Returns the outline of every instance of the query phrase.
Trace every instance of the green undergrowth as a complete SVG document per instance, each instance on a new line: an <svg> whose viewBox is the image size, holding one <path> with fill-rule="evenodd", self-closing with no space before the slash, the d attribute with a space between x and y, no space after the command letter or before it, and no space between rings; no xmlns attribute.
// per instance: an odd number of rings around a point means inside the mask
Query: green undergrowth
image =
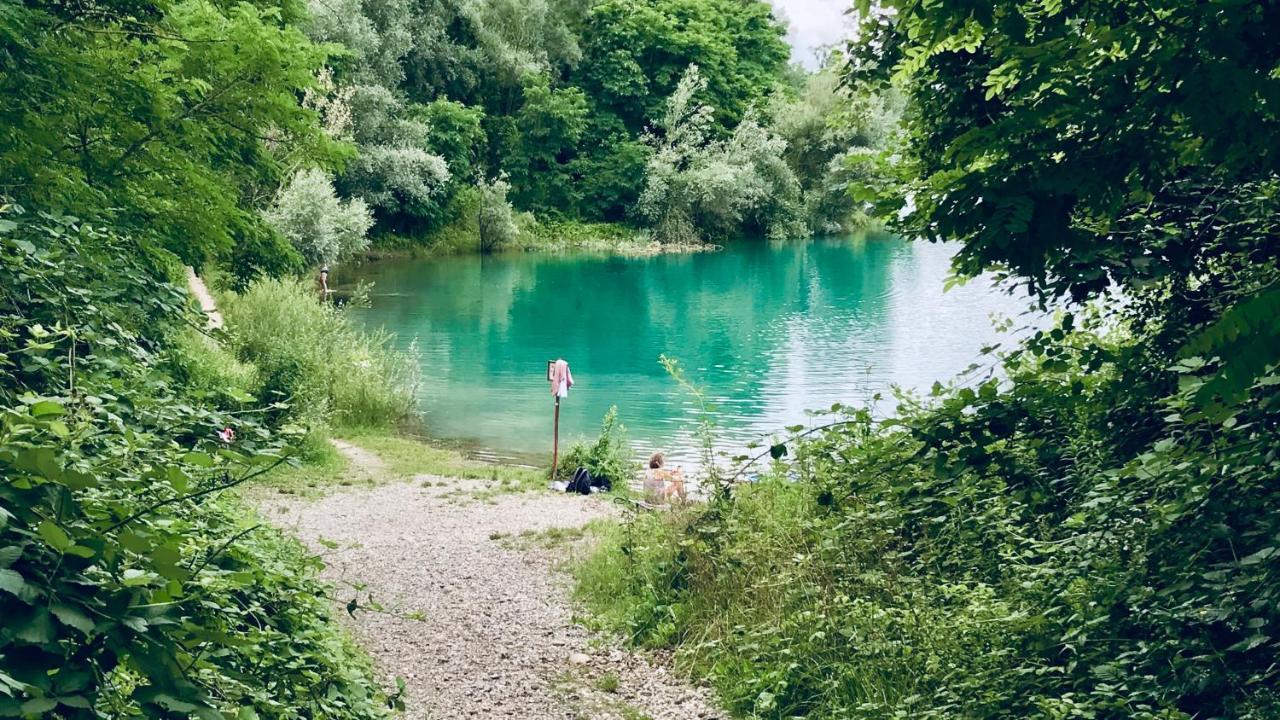
<svg viewBox="0 0 1280 720"><path fill-rule="evenodd" d="M494 249L498 252L579 252L636 257L673 253L705 252L720 249L717 245L699 242L683 243L660 243L653 239L650 233L621 223L542 219L523 212L516 217L517 231L512 242ZM370 249L364 253L365 258L376 259L411 257L432 257L481 253L478 227L473 220L459 220L419 237L386 233L375 238Z"/></svg>
<svg viewBox="0 0 1280 720"><path fill-rule="evenodd" d="M0 717L265 719L322 718L365 720L387 716L389 702L365 660L330 619L329 588L316 578L320 565L296 540L266 525L228 493L295 455L302 430L283 420L288 408L264 404L241 388L255 373L197 331L175 258L143 241L63 216L27 213L10 206L0 212Z"/></svg>
<svg viewBox="0 0 1280 720"><path fill-rule="evenodd" d="M250 493L267 492L308 497L318 497L343 488L407 480L420 476L431 476L441 479L423 481L433 485L450 486L455 479L486 481L483 487L472 490L456 488L456 498L470 500L489 500L498 495L546 489L541 472L533 469L472 460L456 450L436 447L424 442L387 431L366 429L339 431L336 436L377 456L385 465L384 470L371 472L356 467L339 451L326 441L300 461L275 468L254 481Z"/></svg>
<svg viewBox="0 0 1280 720"><path fill-rule="evenodd" d="M253 498L265 491L286 495L296 495L306 497L318 497L338 488L374 484L374 479L355 470L343 455L329 443L323 442L305 456L290 464L283 464L258 478L245 491L246 497Z"/></svg>
<svg viewBox="0 0 1280 720"><path fill-rule="evenodd" d="M340 307L318 301L313 289L300 280L257 280L241 293L225 293L220 302L227 322L226 342L238 361L255 368L252 394L277 405L272 412L279 418L312 428L360 426L388 427L408 417L412 412L418 379L418 366L412 353L401 353L392 348L387 333L368 333L355 326Z"/></svg>
<svg viewBox="0 0 1280 720"><path fill-rule="evenodd" d="M674 649L678 668L712 685L736 716L755 718L1138 718L1166 720L1208 717L1262 720L1280 716L1274 628L1280 627L1280 553L1276 549L1279 457L1275 411L1280 383L1274 367L1230 407L1201 405L1203 361L1169 358L1163 328L1091 323L1092 331L1074 329L1069 315L1004 358L1002 378L959 389L936 388L929 399L902 397L896 415L877 421L867 411L837 410L828 428L772 448L785 471L716 495L706 504L668 513L640 513L632 520L603 528L598 551L575 566L576 594L597 629L619 632L639 646Z"/></svg>

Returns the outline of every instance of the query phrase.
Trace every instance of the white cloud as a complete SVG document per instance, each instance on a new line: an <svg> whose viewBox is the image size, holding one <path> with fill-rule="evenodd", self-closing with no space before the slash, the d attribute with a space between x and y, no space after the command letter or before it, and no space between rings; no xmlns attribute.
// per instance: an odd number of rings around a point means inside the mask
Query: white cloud
<svg viewBox="0 0 1280 720"><path fill-rule="evenodd" d="M792 47L792 59L811 69L816 68L820 58L818 50L824 47L841 44L853 34L850 19L845 13L851 5L851 0L771 0L777 16L788 24L787 41Z"/></svg>

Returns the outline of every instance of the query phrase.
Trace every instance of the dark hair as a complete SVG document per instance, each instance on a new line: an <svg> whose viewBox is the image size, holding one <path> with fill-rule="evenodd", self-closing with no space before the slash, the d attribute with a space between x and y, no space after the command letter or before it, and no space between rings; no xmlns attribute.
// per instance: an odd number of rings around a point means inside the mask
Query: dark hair
<svg viewBox="0 0 1280 720"><path fill-rule="evenodd" d="M658 469L662 467L665 460L663 452L656 452L651 457L649 461L649 469Z"/></svg>

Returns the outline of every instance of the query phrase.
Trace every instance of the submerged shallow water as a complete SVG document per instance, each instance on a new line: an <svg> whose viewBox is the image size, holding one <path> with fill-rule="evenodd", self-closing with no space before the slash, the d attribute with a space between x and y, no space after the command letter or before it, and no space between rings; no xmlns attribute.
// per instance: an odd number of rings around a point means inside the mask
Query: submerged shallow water
<svg viewBox="0 0 1280 720"><path fill-rule="evenodd" d="M875 235L782 243L740 242L720 252L640 258L529 254L394 261L365 266L352 277L373 282L372 307L352 311L362 323L394 332L399 346L416 345L422 365L421 406L430 435L463 442L487 456L512 460L550 454L553 402L546 376L546 361L560 357L569 361L576 383L561 408L561 446L578 437L596 435L602 415L614 404L637 451L665 450L677 463L697 463L697 403L659 366L659 355L674 356L714 406L718 445L735 452L790 425L808 422L806 410L865 403L892 384L923 390L983 359L979 349L1000 339L991 317L1015 317L1026 305L979 280L943 293L953 248Z"/></svg>

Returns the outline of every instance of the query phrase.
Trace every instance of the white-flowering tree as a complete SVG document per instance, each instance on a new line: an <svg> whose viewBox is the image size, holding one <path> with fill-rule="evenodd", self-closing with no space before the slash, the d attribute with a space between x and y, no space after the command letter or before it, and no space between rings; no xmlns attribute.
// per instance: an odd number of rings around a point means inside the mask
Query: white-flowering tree
<svg viewBox="0 0 1280 720"><path fill-rule="evenodd" d="M476 184L479 192L478 229L481 252L490 252L515 241L518 231L513 207L507 197L509 185L505 179L499 178L488 182L482 179Z"/></svg>
<svg viewBox="0 0 1280 720"><path fill-rule="evenodd" d="M404 77L400 62L412 46L410 4L402 0L311 0L308 33L314 40L341 43L350 53L343 63L342 81L325 99L312 101L329 126L336 99L340 99L345 113L346 137L354 141L358 152L339 177L339 185L345 195L360 198L383 216L429 217L440 212L443 192L451 177L447 162L430 148L430 127L418 117L415 108L398 88Z"/></svg>
<svg viewBox="0 0 1280 720"><path fill-rule="evenodd" d="M336 195L332 180L323 170L310 168L298 171L287 185L280 190L274 201L264 212L265 220L292 244L310 265L322 265L335 263L366 247L368 243L367 233L373 222L372 216L366 204L360 198L344 201Z"/></svg>
<svg viewBox="0 0 1280 720"><path fill-rule="evenodd" d="M655 129L646 140L655 149L646 166L646 184L637 206L638 215L652 225L656 239L669 243L683 243L744 233L762 233L777 239L806 233L801 213L802 200L797 179L783 158L787 143L760 124L750 112L726 140L708 137L714 109L698 101L698 96L706 90L706 83L695 64L690 66L676 87Z"/></svg>

